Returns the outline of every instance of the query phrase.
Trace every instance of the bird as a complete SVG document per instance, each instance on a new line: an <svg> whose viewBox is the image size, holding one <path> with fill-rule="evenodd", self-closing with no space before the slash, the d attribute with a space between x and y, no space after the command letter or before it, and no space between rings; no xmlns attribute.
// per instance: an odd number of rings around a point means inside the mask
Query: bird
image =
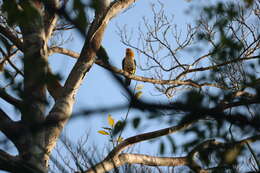
<svg viewBox="0 0 260 173"><path fill-rule="evenodd" d="M136 62L134 58L134 53L132 49L128 48L126 48L126 51L125 56L122 62L122 69L126 72L127 72L132 75L134 75L136 71ZM131 79L127 78L125 80L125 85L128 86L130 85L131 81Z"/></svg>

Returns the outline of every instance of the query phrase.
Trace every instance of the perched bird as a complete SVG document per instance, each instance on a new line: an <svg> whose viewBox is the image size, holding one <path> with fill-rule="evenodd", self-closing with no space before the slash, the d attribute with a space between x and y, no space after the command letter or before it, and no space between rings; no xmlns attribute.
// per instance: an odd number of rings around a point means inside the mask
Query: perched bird
<svg viewBox="0 0 260 173"><path fill-rule="evenodd" d="M126 54L122 62L122 69L130 74L133 74L131 75L135 74L136 70L136 62L134 58L134 54L133 50L132 50L129 48L126 49ZM128 86L130 85L131 81L131 79L127 78L125 80L125 85Z"/></svg>

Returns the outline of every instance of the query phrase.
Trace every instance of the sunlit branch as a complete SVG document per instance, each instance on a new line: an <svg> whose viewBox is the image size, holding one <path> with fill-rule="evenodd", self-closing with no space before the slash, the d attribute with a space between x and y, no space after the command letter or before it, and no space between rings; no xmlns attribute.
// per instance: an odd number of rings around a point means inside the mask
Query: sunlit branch
<svg viewBox="0 0 260 173"><path fill-rule="evenodd" d="M260 140L260 135L256 135L242 140L228 143L219 142L214 139L208 140L201 143L194 147L186 156L182 157L158 157L140 154L119 153L123 150L118 151L118 154L113 153L114 150L110 153L108 155L103 161L97 164L91 168L85 171L84 173L103 173L128 163L131 164L141 164L151 166L187 166L197 172L206 173L212 170L216 170L220 168L218 167L204 169L199 166L194 159L195 154L198 153L203 152L208 149L213 150L211 151L221 148L228 152L231 149L242 146L247 143L251 143ZM140 142L142 141L142 137L138 135L135 137L139 137ZM127 148L133 144L130 144L126 146ZM130 138L128 138L121 143L123 143ZM115 149L120 147L120 143Z"/></svg>

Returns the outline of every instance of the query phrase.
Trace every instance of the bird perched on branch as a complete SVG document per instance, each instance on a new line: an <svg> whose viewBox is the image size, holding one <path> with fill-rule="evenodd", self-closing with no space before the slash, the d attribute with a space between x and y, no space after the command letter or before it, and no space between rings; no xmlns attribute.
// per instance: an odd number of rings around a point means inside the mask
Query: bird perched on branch
<svg viewBox="0 0 260 173"><path fill-rule="evenodd" d="M122 62L122 69L132 75L135 74L136 70L136 62L134 58L134 54L133 50L132 50L129 48L126 49L126 54ZM125 80L125 85L128 86L130 85L131 81L131 79L127 78Z"/></svg>

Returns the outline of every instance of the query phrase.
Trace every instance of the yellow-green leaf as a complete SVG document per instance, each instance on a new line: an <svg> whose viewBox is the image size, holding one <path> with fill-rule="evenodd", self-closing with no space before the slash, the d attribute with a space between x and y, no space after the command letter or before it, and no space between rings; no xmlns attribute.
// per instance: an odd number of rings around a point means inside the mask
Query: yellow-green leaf
<svg viewBox="0 0 260 173"><path fill-rule="evenodd" d="M145 86L140 84L136 86L136 90L140 90L144 88L144 87Z"/></svg>
<svg viewBox="0 0 260 173"><path fill-rule="evenodd" d="M121 143L123 140L123 136L122 138L121 136L117 138L117 142Z"/></svg>
<svg viewBox="0 0 260 173"><path fill-rule="evenodd" d="M100 130L97 132L103 135L109 135L109 133L103 130Z"/></svg>
<svg viewBox="0 0 260 173"><path fill-rule="evenodd" d="M142 91L138 91L135 95L135 98L138 99L142 96L143 92Z"/></svg>
<svg viewBox="0 0 260 173"><path fill-rule="evenodd" d="M109 113L108 118L108 124L112 127L114 127L115 123L115 121Z"/></svg>

